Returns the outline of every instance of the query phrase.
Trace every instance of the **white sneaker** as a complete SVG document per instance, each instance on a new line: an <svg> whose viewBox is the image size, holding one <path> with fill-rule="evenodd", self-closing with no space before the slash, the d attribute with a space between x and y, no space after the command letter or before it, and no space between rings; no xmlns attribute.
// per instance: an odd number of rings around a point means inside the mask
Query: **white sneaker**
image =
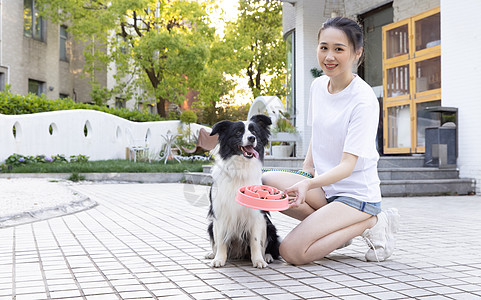
<svg viewBox="0 0 481 300"><path fill-rule="evenodd" d="M366 252L365 257L367 261L384 261L392 255L395 245L395 239L394 234L397 233L399 226L399 222L400 216L396 208L391 208L381 212L377 216L378 220L375 226L370 229L365 230L362 236L368 245L370 249Z"/></svg>

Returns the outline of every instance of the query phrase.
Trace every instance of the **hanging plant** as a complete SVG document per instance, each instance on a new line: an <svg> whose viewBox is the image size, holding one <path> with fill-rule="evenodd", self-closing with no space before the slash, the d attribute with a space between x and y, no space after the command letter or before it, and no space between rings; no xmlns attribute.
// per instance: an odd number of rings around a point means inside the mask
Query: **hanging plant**
<svg viewBox="0 0 481 300"><path fill-rule="evenodd" d="M315 78L319 77L323 75L323 71L315 67L311 69L310 70L310 71L313 77Z"/></svg>

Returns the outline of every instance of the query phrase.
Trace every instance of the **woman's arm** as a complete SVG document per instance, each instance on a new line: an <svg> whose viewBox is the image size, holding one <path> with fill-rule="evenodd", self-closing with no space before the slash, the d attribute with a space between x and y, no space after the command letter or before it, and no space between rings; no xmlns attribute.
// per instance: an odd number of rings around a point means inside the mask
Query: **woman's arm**
<svg viewBox="0 0 481 300"><path fill-rule="evenodd" d="M304 202L307 191L317 187L321 187L332 184L346 178L351 175L357 162L358 157L352 154L344 152L342 155L340 163L335 167L328 171L316 177L311 179L307 179L303 180L292 186L288 188L283 192L287 193L293 193L297 196L292 200L290 202L291 206L297 206Z"/></svg>
<svg viewBox="0 0 481 300"><path fill-rule="evenodd" d="M314 170L312 152L312 138L311 138L308 150L306 154L305 161L304 159L302 170L314 176Z"/></svg>

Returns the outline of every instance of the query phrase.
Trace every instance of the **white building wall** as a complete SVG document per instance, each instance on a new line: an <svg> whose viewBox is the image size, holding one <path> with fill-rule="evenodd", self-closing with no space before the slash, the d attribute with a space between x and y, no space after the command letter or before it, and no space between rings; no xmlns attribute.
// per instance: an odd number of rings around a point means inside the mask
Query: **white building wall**
<svg viewBox="0 0 481 300"><path fill-rule="evenodd" d="M296 6L290 3L284 2L283 1L282 11L283 35L285 36L286 33L294 29L296 24L295 23L296 19L295 16Z"/></svg>
<svg viewBox="0 0 481 300"><path fill-rule="evenodd" d="M458 113L459 125L458 129L459 139L458 167L460 171L460 178L476 178L476 192L481 193L481 137L480 133L481 125L481 95L479 88L481 81L481 56L480 52L481 42L481 33L475 24L481 10L481 0L464 0L461 6L458 1L441 0L441 38L442 42L441 51L442 99L442 105L458 107Z"/></svg>
<svg viewBox="0 0 481 300"><path fill-rule="evenodd" d="M326 19L323 15L324 1L314 0L305 0L296 2L295 29L296 27L295 42L295 63L296 125L302 140L297 146L297 150L298 156L305 156L308 148L311 135L311 127L307 125L307 121L309 101L309 92L311 84L314 79L310 70L315 67L320 68L318 63L316 54L317 38L317 34L320 27Z"/></svg>

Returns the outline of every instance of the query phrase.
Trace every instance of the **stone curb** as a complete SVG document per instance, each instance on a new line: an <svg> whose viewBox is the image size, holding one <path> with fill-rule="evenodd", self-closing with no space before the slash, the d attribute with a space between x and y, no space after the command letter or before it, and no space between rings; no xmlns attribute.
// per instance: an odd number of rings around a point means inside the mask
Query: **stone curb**
<svg viewBox="0 0 481 300"><path fill-rule="evenodd" d="M67 215L87 210L92 208L98 205L97 203L89 198L84 196L81 200L75 200L65 204L57 206L44 208L36 210L32 210L23 212L19 214L8 215L0 217L0 229L44 220Z"/></svg>
<svg viewBox="0 0 481 300"><path fill-rule="evenodd" d="M210 174L199 172L186 172L184 173L79 173L79 175L84 176L86 181L104 181L124 182L147 183L175 183L184 182L198 184L210 185L212 181ZM68 180L68 178L73 174L69 173L1 173L0 178L44 178Z"/></svg>

